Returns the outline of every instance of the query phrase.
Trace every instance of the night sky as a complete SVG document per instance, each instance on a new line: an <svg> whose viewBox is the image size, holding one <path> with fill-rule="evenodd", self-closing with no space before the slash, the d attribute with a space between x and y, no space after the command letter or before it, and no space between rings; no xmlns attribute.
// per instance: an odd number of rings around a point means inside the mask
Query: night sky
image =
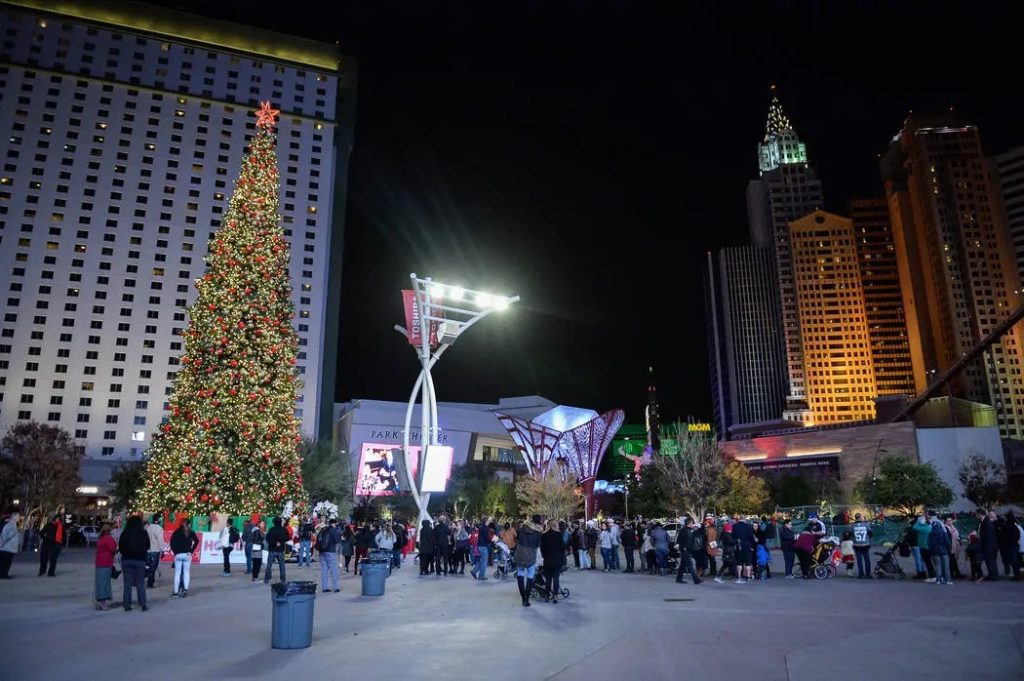
<svg viewBox="0 0 1024 681"><path fill-rule="evenodd" d="M318 11L325 3L187 2L160 4L332 42L360 59L355 147L351 160L344 263L338 397L406 400L419 367L411 349L391 327L403 321L400 293L412 271L449 283L523 297L508 313L490 318L460 339L434 370L440 400L492 402L503 396L537 393L562 403L599 409L621 406L633 422L642 418L647 366L654 365L664 416L708 418L710 411L700 267L708 250L747 242L745 186L757 173L756 144L762 137L772 82L823 181L827 209L842 213L850 196L882 194L876 160L909 111L945 111L951 106L980 129L987 152L998 153L1023 142L1024 91L1019 84L1019 22L1014 16L944 3L739 3L342 1L331 19Z"/></svg>

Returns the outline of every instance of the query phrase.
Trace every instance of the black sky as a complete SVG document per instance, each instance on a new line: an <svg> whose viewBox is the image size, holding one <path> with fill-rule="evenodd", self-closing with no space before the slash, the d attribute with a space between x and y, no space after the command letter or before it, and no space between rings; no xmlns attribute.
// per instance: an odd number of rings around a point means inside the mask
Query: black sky
<svg viewBox="0 0 1024 681"><path fill-rule="evenodd" d="M747 242L745 185L756 173L756 145L763 131L772 82L821 176L828 209L842 213L850 196L881 194L877 158L908 112L955 109L979 127L989 153L1024 143L1019 20L1006 5L887 2L742 3L341 1L328 17L325 3L205 2L190 0L162 4L332 42L359 58L358 108L345 241L338 398L406 399L418 369L412 352L391 326L402 321L400 291L411 270L447 282L522 296L522 304L470 331L440 362L435 373L440 400L495 401L499 396L539 393L559 402L602 409L621 405L633 420L641 418L648 365L655 366L664 412L669 416L710 416L700 269L706 250Z"/></svg>

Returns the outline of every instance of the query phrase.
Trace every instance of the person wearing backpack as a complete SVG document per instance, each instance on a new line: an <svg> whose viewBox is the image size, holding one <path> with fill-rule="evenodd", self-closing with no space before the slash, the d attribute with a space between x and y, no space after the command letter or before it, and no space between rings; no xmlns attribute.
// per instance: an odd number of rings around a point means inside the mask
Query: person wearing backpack
<svg viewBox="0 0 1024 681"><path fill-rule="evenodd" d="M314 537L314 526L307 516L301 523L298 530L299 540L299 548L298 567L302 567L304 562L306 567L311 567L311 548Z"/></svg>
<svg viewBox="0 0 1024 681"><path fill-rule="evenodd" d="M230 555L235 544L239 541L240 537L238 530L231 524L229 517L228 522L218 535L217 545L221 549L223 557L223 569L222 576L231 576L230 561Z"/></svg>
<svg viewBox="0 0 1024 681"><path fill-rule="evenodd" d="M331 518L326 527L321 528L316 538L316 548L320 556L321 578L321 591L329 594L333 590L328 588L328 576L335 592L340 592L339 584L340 578L337 560L337 550L341 540L341 535L337 527L337 522L336 518Z"/></svg>
<svg viewBox="0 0 1024 681"><path fill-rule="evenodd" d="M943 522L939 519L936 511L928 510L928 521L931 527L927 540L929 553L934 564L935 578L928 579L928 583L945 584L952 585L953 583L950 578L949 567L950 542L948 533Z"/></svg>

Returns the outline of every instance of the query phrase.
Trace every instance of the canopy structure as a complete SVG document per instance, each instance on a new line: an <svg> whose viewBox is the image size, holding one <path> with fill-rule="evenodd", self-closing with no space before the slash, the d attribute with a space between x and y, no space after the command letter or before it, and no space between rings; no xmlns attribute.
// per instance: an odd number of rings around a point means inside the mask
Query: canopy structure
<svg viewBox="0 0 1024 681"><path fill-rule="evenodd" d="M600 415L595 411L576 407L558 406L536 417L532 421L495 412L496 416L509 433L525 460L531 475L541 478L552 472L552 462L560 462L559 470L564 477L570 470L583 489L586 497L586 517L590 519L594 506L593 491L596 474L605 453L624 420L624 412L619 408Z"/></svg>
<svg viewBox="0 0 1024 681"><path fill-rule="evenodd" d="M507 431L526 462L529 474L534 477L543 478L547 474L558 447L561 433L538 423L521 418L497 412L493 412Z"/></svg>

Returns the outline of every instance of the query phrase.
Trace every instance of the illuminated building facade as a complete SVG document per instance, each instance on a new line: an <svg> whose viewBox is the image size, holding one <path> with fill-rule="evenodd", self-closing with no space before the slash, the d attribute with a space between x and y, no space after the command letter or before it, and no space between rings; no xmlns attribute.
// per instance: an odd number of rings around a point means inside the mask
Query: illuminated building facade
<svg viewBox="0 0 1024 681"><path fill-rule="evenodd" d="M1024 145L1010 150L994 158L998 170L999 176L1013 251L1017 266L1018 275L1024 278Z"/></svg>
<svg viewBox="0 0 1024 681"><path fill-rule="evenodd" d="M904 297L916 389L924 389L933 373L942 374L1021 304L1019 275L1012 249L995 168L984 155L977 127L960 123L953 114L934 117L911 116L893 140L881 163L888 199ZM995 406L1002 437L1024 439L1024 382L1021 375L1022 330L1019 324L986 351L980 360L971 364L951 383L952 395Z"/></svg>
<svg viewBox="0 0 1024 681"><path fill-rule="evenodd" d="M193 282L204 274L208 239L217 228L240 168L258 100L270 100L281 112L278 128L283 229L291 244L291 267L299 342L297 370L303 382L297 414L307 435L330 433L333 406L341 253L348 157L352 141L354 65L336 47L158 8L116 2L64 3L20 0L0 3L0 132L7 141L0 181L0 285L7 294L0 300L0 427L30 419L66 428L89 458L139 459L162 420L182 349L187 307L196 298Z"/></svg>
<svg viewBox="0 0 1024 681"><path fill-rule="evenodd" d="M758 146L760 178L749 182L747 190L747 207L752 239L755 245L773 249L786 365L787 411L790 415L806 411L806 398L800 329L789 239L789 223L820 208L823 203L821 183L809 162L805 146L799 139L777 97L773 94L764 138Z"/></svg>
<svg viewBox="0 0 1024 681"><path fill-rule="evenodd" d="M888 205L884 197L874 198L853 199L850 203L850 214L852 219L871 346L872 358L878 395L915 395L912 365L895 248L892 235Z"/></svg>
<svg viewBox="0 0 1024 681"><path fill-rule="evenodd" d="M852 220L822 211L817 211L790 223L793 274L803 351L807 403L815 425L872 420L875 415L874 401L877 394L858 253Z"/></svg>
<svg viewBox="0 0 1024 681"><path fill-rule="evenodd" d="M704 274L709 356L716 429L720 438L728 438L729 428L737 424L777 420L785 407L786 375L778 308L779 300L776 282L774 253L768 248L749 246L722 249L717 255L708 254L706 270Z"/></svg>

